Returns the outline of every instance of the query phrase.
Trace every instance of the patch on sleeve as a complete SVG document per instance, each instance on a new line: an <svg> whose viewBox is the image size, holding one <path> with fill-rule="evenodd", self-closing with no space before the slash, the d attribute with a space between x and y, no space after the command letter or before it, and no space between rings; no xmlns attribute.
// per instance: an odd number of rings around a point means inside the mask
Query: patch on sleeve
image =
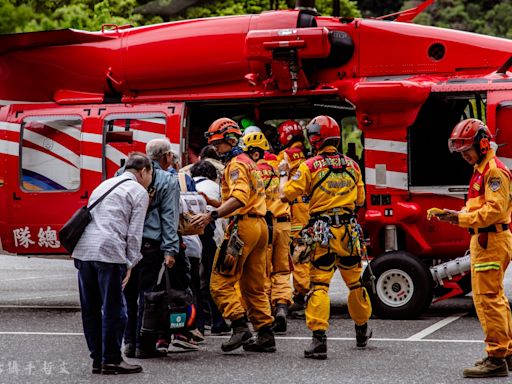
<svg viewBox="0 0 512 384"><path fill-rule="evenodd" d="M230 172L229 176L231 181L235 181L239 178L240 170L238 169L236 169L231 172Z"/></svg>
<svg viewBox="0 0 512 384"><path fill-rule="evenodd" d="M298 180L301 176L301 171L297 170L295 174L293 175L292 180Z"/></svg>
<svg viewBox="0 0 512 384"><path fill-rule="evenodd" d="M491 177L488 182L488 185L491 190L491 191L495 192L499 190L501 186L501 179L498 177Z"/></svg>

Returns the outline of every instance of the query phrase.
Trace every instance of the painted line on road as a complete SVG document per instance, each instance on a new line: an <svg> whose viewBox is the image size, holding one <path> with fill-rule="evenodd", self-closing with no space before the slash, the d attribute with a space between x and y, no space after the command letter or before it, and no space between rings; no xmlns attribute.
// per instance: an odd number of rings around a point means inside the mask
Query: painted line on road
<svg viewBox="0 0 512 384"><path fill-rule="evenodd" d="M373 341L396 342L423 342L456 343L483 343L483 340L477 340L455 339L401 339L389 338L372 338L369 340ZM311 337L276 337L277 340L311 340ZM328 337L327 340L330 341L332 340L337 341L354 341L356 338L336 337Z"/></svg>
<svg viewBox="0 0 512 384"><path fill-rule="evenodd" d="M449 339L409 339L381 338L372 338L371 341L386 342L424 342L447 343L483 343L482 340ZM83 336L83 333L48 332L0 332L0 335L34 336ZM276 340L289 341L287 340L307 341L311 340L311 337L290 337L284 336L282 337L276 337ZM336 337L328 337L328 341L354 341L356 338ZM206 336L207 338L218 339L227 339L231 336Z"/></svg>
<svg viewBox="0 0 512 384"><path fill-rule="evenodd" d="M4 279L0 280L0 283L15 281L27 280L44 279L58 280L67 279L75 279L76 277L74 274L73 276L67 275L56 275L54 276L37 276L18 278L8 279Z"/></svg>
<svg viewBox="0 0 512 384"><path fill-rule="evenodd" d="M33 305L20 305L10 304L8 305L0 305L0 308L7 309L68 309L79 310L82 308L79 306L60 306L56 305L52 306L39 305L41 306Z"/></svg>
<svg viewBox="0 0 512 384"><path fill-rule="evenodd" d="M414 341L422 340L427 336L435 332L449 324L467 315L468 312L464 313L461 313L453 315L439 321L419 332L409 337L407 340Z"/></svg>
<svg viewBox="0 0 512 384"><path fill-rule="evenodd" d="M31 336L38 335L43 336L84 336L84 334L82 333L75 333L55 332L0 332L0 335L10 335Z"/></svg>
<svg viewBox="0 0 512 384"><path fill-rule="evenodd" d="M32 296L17 298L11 300L9 301L13 303L14 303L25 300L42 299L70 296L78 296L78 292L70 292L72 293L60 294L56 295L36 296ZM5 302L8 302L9 300L5 300Z"/></svg>

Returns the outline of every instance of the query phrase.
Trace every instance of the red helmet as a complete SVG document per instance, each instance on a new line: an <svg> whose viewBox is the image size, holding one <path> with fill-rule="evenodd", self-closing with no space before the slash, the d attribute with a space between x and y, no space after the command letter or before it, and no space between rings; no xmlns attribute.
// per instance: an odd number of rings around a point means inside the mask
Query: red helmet
<svg viewBox="0 0 512 384"><path fill-rule="evenodd" d="M303 133L303 129L300 124L299 124L293 120L287 120L278 126L279 143L283 146L287 146L294 138L298 138L302 139L304 137Z"/></svg>
<svg viewBox="0 0 512 384"><path fill-rule="evenodd" d="M481 121L477 119L472 118L466 119L458 123L454 128L448 141L448 144L450 152L461 152L470 148L474 145L477 150L480 154L484 154L488 152L490 148L489 140L492 136L487 126Z"/></svg>
<svg viewBox="0 0 512 384"><path fill-rule="evenodd" d="M312 119L307 126L308 136L309 140L311 144L315 149L319 149L323 146L326 141L330 139L340 140L340 128L336 121L332 117L324 115L320 115Z"/></svg>
<svg viewBox="0 0 512 384"><path fill-rule="evenodd" d="M231 119L227 118L219 118L213 122L210 126L208 130L204 135L208 142L210 144L215 141L224 139L230 134L240 137L242 133L237 123Z"/></svg>

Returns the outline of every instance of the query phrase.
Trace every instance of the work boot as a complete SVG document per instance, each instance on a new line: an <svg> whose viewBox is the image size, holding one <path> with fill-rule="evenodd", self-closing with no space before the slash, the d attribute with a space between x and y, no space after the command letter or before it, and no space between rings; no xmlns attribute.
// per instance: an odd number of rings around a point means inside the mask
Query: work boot
<svg viewBox="0 0 512 384"><path fill-rule="evenodd" d="M288 314L293 317L303 317L305 314L305 298L304 296L299 294L293 297L293 304L291 304L288 308Z"/></svg>
<svg viewBox="0 0 512 384"><path fill-rule="evenodd" d="M224 352L229 352L239 348L243 345L248 344L252 338L252 334L249 329L247 323L247 318L244 317L239 319L232 321L232 334L229 340L221 344L221 350Z"/></svg>
<svg viewBox="0 0 512 384"><path fill-rule="evenodd" d="M367 345L368 341L372 336L373 332L370 328L369 330L367 323L363 324L365 325L358 326L357 324L355 325L356 335L356 346L359 348L365 348Z"/></svg>
<svg viewBox="0 0 512 384"><path fill-rule="evenodd" d="M275 319L274 328L274 332L279 333L285 333L287 329L287 322L286 318L288 311L288 306L285 304L277 304L276 306Z"/></svg>
<svg viewBox="0 0 512 384"><path fill-rule="evenodd" d="M258 330L256 339L253 342L243 345L243 349L246 351L255 352L276 352L276 347L275 340L273 331L272 331L271 327L264 327Z"/></svg>
<svg viewBox="0 0 512 384"><path fill-rule="evenodd" d="M512 371L512 355L511 355L504 357L506 364L507 362L507 367L509 371ZM474 365L475 367L481 365L485 363L488 358L489 357L486 357L482 359L477 361Z"/></svg>
<svg viewBox="0 0 512 384"><path fill-rule="evenodd" d="M312 341L310 345L304 352L304 357L307 358L319 359L324 360L322 359L327 359L327 339L325 331L313 331Z"/></svg>
<svg viewBox="0 0 512 384"><path fill-rule="evenodd" d="M463 373L463 377L468 378L474 378L497 377L503 377L508 376L508 369L507 364L504 358L498 358L489 356L475 363L475 367L464 369Z"/></svg>

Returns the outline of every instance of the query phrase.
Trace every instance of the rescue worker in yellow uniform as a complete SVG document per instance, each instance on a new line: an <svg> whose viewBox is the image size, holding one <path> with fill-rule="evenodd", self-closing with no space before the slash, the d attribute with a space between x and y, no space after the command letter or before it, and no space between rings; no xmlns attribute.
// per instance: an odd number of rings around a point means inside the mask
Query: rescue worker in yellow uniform
<svg viewBox="0 0 512 384"><path fill-rule="evenodd" d="M297 196L310 195L310 220L307 227L301 233L306 244L311 244L310 259L310 282L311 286L306 305L306 322L309 329L313 332L312 343L304 352L305 358L327 359L327 344L326 331L328 327L330 304L328 293L330 282L337 266L345 283L349 289L348 302L348 311L355 323L357 347L365 348L372 333L367 324L372 312L370 299L366 290L362 285L361 275L362 271L361 248L355 214L356 207L363 205L365 197L364 185L358 163L337 151L340 139L340 128L334 119L328 116L316 116L307 126L308 137L317 155L303 162L294 176L288 179L289 165L283 161L279 166L283 199L292 202Z"/></svg>
<svg viewBox="0 0 512 384"><path fill-rule="evenodd" d="M232 351L242 346L246 350L258 352L275 352L276 348L272 329L273 321L269 301L265 293L266 261L266 253L268 238L268 232L265 218L266 210L264 186L255 163L242 149L239 144L242 133L236 122L228 118L220 118L213 122L205 134L208 140L208 144L213 145L225 163L224 173L222 179L222 203L220 207L207 213L195 216L191 221L194 226L203 227L220 217L226 217L230 219L224 242L219 248L215 257L210 283L211 295L225 318L231 321L232 333L231 338L222 344L221 349L225 352ZM234 288L238 281L242 296L247 307L246 311ZM249 319L258 335L254 340L248 326Z"/></svg>
<svg viewBox="0 0 512 384"><path fill-rule="evenodd" d="M463 370L463 377L485 377L508 376L508 370L512 369L512 321L509 303L504 291L503 279L512 254L512 235L509 228L512 210L511 172L496 156L490 145L491 134L488 128L482 121L475 119L466 119L457 124L452 131L449 141L450 152L459 152L465 161L474 167L473 174L469 184L468 199L462 211L444 210L446 212L438 216L439 220L448 222L468 229L471 235L470 247L471 259L471 276L474 305L485 336L487 357L477 362L474 367Z"/></svg>
<svg viewBox="0 0 512 384"><path fill-rule="evenodd" d="M303 253L304 245L297 243L300 237L300 233L303 228L309 221L309 205L305 196L300 195L289 202L291 209L291 253L294 266L292 273L293 277L293 303L288 310L290 314L303 315L305 304L305 298L309 290L309 263L300 257ZM306 160L306 149L304 143L305 140L302 126L294 120L288 120L278 125L278 140L281 147L284 148L278 155L278 163L287 158L290 168L290 177L293 177L302 163Z"/></svg>
<svg viewBox="0 0 512 384"><path fill-rule="evenodd" d="M269 215L267 223L272 231L270 242L269 263L270 269L268 287L271 305L274 310L275 316L274 333L284 333L287 329L287 323L286 319L288 307L292 302L292 290L290 282L290 239L291 229L289 204L280 200L279 179L275 168L277 157L269 152L270 146L263 133L254 132L243 136L244 150L256 163L264 184L266 196L267 214Z"/></svg>

